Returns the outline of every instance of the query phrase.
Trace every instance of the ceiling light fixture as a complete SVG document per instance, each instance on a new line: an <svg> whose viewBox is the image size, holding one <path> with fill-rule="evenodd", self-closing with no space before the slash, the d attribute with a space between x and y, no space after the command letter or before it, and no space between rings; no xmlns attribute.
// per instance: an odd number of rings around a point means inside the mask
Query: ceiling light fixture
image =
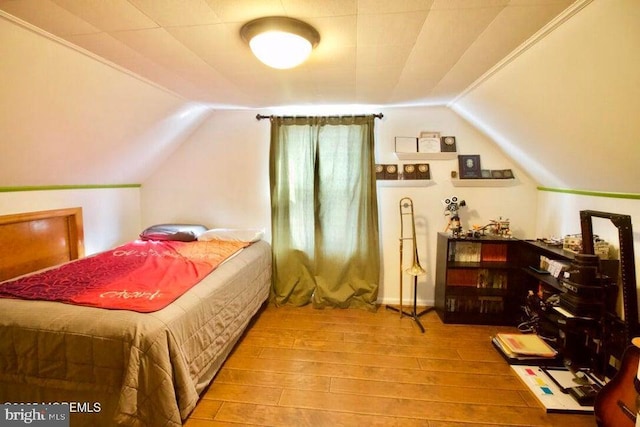
<svg viewBox="0 0 640 427"><path fill-rule="evenodd" d="M247 23L241 28L240 33L243 40L248 43L255 56L268 66L279 69L286 69L298 66L308 58L312 50L320 42L320 36L317 30L305 22L293 18L274 16L255 19Z"/></svg>

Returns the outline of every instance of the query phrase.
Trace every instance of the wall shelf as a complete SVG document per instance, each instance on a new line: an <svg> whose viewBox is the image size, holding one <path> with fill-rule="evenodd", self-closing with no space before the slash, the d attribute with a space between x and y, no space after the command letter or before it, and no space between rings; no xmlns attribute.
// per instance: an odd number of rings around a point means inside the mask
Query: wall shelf
<svg viewBox="0 0 640 427"><path fill-rule="evenodd" d="M408 152L393 152L398 160L449 160L457 158L458 152L434 152L430 153Z"/></svg>
<svg viewBox="0 0 640 427"><path fill-rule="evenodd" d="M432 185L432 180L376 180L378 187L426 187Z"/></svg>
<svg viewBox="0 0 640 427"><path fill-rule="evenodd" d="M517 184L517 179L462 179L452 178L451 180L454 187L502 187L513 186Z"/></svg>

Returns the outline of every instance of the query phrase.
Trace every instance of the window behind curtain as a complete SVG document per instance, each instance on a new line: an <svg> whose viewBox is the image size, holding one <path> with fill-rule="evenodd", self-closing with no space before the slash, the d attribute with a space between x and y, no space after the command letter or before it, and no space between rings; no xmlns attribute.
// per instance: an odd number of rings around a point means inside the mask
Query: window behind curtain
<svg viewBox="0 0 640 427"><path fill-rule="evenodd" d="M374 309L378 294L379 266L378 220L374 163L373 116L332 118L272 118L270 165L274 267L271 300L277 304L303 305L311 302L317 307L361 307Z"/></svg>

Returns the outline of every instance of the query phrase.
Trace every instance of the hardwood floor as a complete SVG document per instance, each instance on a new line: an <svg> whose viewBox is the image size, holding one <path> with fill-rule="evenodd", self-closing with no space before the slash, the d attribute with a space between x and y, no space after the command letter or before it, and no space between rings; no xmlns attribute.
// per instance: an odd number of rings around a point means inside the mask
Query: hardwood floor
<svg viewBox="0 0 640 427"><path fill-rule="evenodd" d="M515 328L462 325L444 325L434 311L420 317L427 330L423 335L413 320L381 307L374 313L355 309L341 310L268 306L261 311L206 392L186 423L186 427L207 427L227 425L313 426L422 426L437 427L460 426L474 427L495 426L595 426L593 415L547 414L491 345L489 337L499 331L515 331Z"/></svg>

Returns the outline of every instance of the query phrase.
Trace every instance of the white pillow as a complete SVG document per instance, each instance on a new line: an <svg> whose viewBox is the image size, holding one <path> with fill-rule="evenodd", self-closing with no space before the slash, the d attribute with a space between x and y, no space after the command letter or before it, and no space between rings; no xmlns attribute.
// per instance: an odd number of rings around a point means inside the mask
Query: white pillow
<svg viewBox="0 0 640 427"><path fill-rule="evenodd" d="M254 242L262 239L264 235L264 230L254 229L239 229L220 228L216 229L211 229L206 231L198 236L198 240L201 241L222 240L229 241Z"/></svg>

